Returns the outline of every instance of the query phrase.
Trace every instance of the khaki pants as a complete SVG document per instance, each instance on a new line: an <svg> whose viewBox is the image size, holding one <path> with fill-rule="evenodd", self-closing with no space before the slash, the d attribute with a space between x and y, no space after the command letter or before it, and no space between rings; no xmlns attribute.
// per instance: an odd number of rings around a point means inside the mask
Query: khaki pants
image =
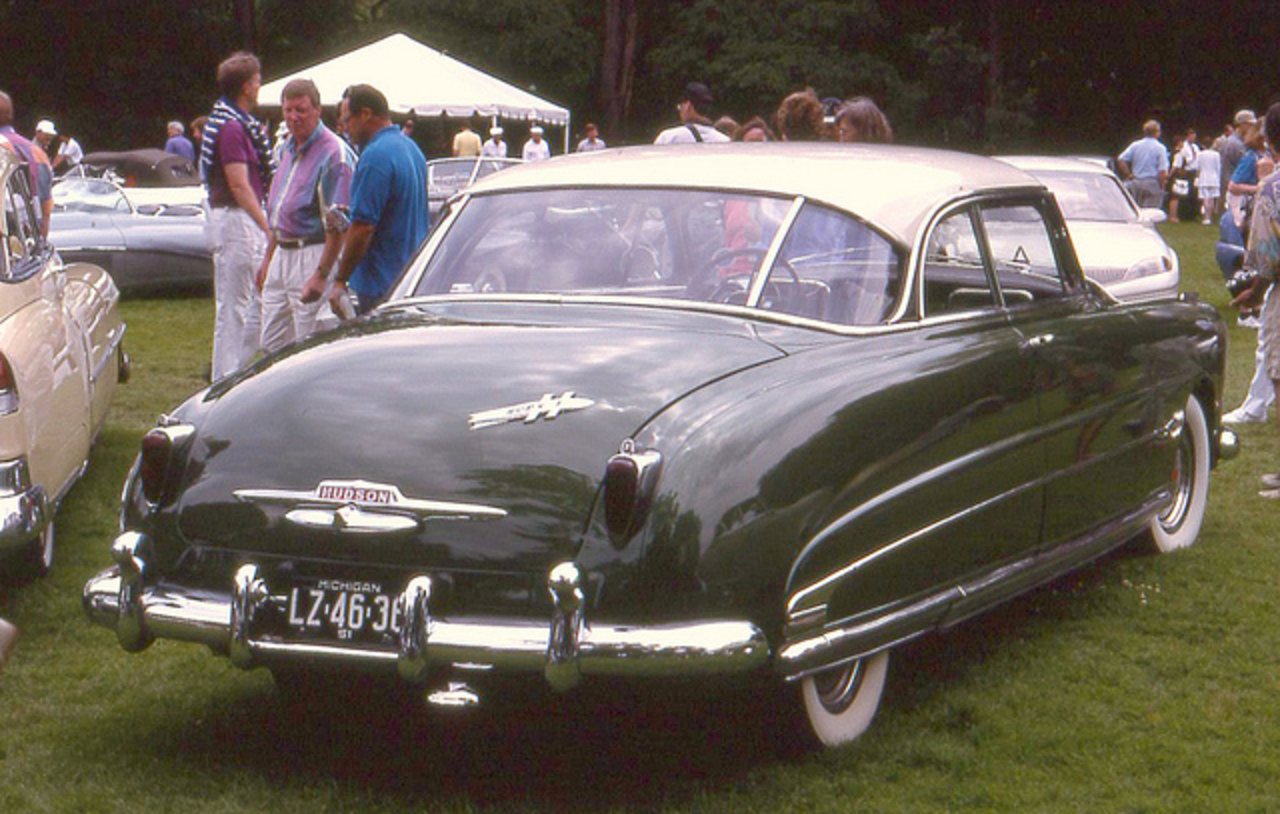
<svg viewBox="0 0 1280 814"><path fill-rule="evenodd" d="M267 273L261 296L262 305L261 345L264 352L273 352L316 333L320 308L329 308L323 298L310 304L301 302L301 292L304 285L317 269L325 247L323 243L299 248L277 247Z"/></svg>

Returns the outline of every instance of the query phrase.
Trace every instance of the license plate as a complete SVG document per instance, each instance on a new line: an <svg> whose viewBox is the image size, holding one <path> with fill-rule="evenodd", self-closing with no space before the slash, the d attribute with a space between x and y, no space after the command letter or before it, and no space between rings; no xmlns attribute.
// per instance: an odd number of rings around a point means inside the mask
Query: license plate
<svg viewBox="0 0 1280 814"><path fill-rule="evenodd" d="M310 584L293 586L289 592L286 621L293 634L310 639L329 639L339 641L365 641L382 642L400 631L401 619L395 596L384 592L382 584L358 580L336 579L320 579Z"/></svg>

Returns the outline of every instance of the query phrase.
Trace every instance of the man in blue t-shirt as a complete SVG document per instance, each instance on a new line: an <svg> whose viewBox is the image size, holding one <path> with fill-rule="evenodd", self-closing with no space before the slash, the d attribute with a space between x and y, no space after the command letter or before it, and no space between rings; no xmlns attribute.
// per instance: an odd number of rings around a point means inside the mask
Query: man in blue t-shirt
<svg viewBox="0 0 1280 814"><path fill-rule="evenodd" d="M339 106L339 123L361 149L351 186L351 225L346 234L341 260L333 281L332 300L338 300L348 283L359 299L358 313L367 313L383 301L405 265L427 235L429 223L425 158L415 143L392 124L385 95L367 84L350 87ZM313 277L304 288L303 302L313 301L324 294L324 283Z"/></svg>
<svg viewBox="0 0 1280 814"><path fill-rule="evenodd" d="M1129 189L1139 206L1145 208L1162 208L1166 181L1170 164L1167 148L1158 140L1162 130L1157 120L1149 120L1144 125L1144 137L1130 144L1118 158L1119 175L1129 182Z"/></svg>

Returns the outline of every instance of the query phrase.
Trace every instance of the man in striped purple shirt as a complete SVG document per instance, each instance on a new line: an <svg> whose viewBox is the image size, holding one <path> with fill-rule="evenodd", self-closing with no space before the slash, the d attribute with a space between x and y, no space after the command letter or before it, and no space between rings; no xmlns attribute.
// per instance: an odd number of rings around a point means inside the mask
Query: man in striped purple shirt
<svg viewBox="0 0 1280 814"><path fill-rule="evenodd" d="M261 345L264 351L273 352L315 332L323 300L307 304L301 300L304 285L315 273L328 277L338 257L349 220L350 187L356 161L352 148L322 123L319 91L310 79L289 81L282 92L282 115L289 133L280 164L272 180L267 207L270 230L267 252L256 278L262 294L262 322Z"/></svg>

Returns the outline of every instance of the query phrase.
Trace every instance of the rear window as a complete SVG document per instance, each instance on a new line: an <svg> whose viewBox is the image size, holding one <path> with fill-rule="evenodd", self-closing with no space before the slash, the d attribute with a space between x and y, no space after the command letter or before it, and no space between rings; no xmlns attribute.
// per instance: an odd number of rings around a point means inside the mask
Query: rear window
<svg viewBox="0 0 1280 814"><path fill-rule="evenodd" d="M894 244L865 223L843 212L782 198L692 190L626 189L525 191L474 197L460 212L436 248L414 295L464 295L518 293L643 297L753 306L807 318L852 325L874 325L887 319L901 295L902 254Z"/></svg>

